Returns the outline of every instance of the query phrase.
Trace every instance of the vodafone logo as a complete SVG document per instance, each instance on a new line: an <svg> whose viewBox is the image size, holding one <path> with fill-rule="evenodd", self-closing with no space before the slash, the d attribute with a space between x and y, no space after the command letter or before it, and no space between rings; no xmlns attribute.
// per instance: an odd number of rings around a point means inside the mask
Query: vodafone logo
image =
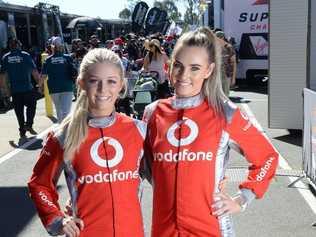
<svg viewBox="0 0 316 237"><path fill-rule="evenodd" d="M199 133L198 125L192 120L185 117L184 116L183 120L176 121L175 123L171 125L167 132L167 139L170 144L175 147L188 145L195 141ZM175 153L171 148L169 151L163 152L154 153L153 156L155 162L193 162L208 161L212 161L213 155L212 151L199 151L193 152L188 149L184 149ZM179 127L184 125L188 126L189 130L190 130L189 135L184 138L181 138L181 144L179 138L176 137L176 131Z"/></svg>
<svg viewBox="0 0 316 237"><path fill-rule="evenodd" d="M123 155L123 149L121 145L116 139L109 137L104 137L95 141L91 147L90 152L92 159L97 165L103 167L107 167L107 162L109 167L109 168L113 167L117 165L122 161ZM98 153L99 146L103 143L103 140L106 144L106 142L110 145L115 149L115 156L110 160L108 160L108 162L104 159L101 158Z"/></svg>
<svg viewBox="0 0 316 237"><path fill-rule="evenodd" d="M256 175L256 180L258 181L262 181L268 172L272 165L272 163L275 159L275 157L270 157L269 160L267 160L265 164L260 170L259 174Z"/></svg>
<svg viewBox="0 0 316 237"><path fill-rule="evenodd" d="M181 123L183 127L184 124L190 128L190 134L185 138L181 138L181 145L185 146L190 144L197 138L199 131L197 124L192 120L185 117L183 120L179 120L177 121L168 129L167 134L167 139L170 144L176 147L178 147L180 143L179 139L175 137L175 131L180 127Z"/></svg>

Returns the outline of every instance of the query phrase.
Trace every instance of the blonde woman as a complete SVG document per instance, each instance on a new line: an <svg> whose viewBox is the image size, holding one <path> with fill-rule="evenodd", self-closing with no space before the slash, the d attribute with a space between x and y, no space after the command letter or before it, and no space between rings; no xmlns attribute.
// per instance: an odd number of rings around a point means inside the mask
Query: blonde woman
<svg viewBox="0 0 316 237"><path fill-rule="evenodd" d="M115 112L115 101L125 92L124 69L118 56L112 51L105 49L93 49L83 58L78 78L78 83L82 90L74 110L63 122L57 131L49 135L34 169L33 174L28 184L31 197L35 203L40 218L48 232L52 235L66 235L72 237L78 236L82 237L101 236L118 237L135 236L140 237L144 236L141 210L138 197L138 189L140 182L138 170L143 151L142 150L146 128L145 123ZM71 198L72 217L66 217L59 207L56 183L63 168Z"/></svg>
<svg viewBox="0 0 316 237"><path fill-rule="evenodd" d="M261 198L266 191L275 173L278 161L278 155L267 140L253 125L247 117L233 104L229 101L223 92L221 85L221 52L215 36L206 28L200 28L192 32L185 33L178 41L174 49L171 60L170 78L175 90L175 97L159 100L146 107L144 114L144 119L148 124L145 154L149 180L153 182L153 204L152 237L162 237L185 236L204 237L235 236L230 222L226 215L242 211L255 198ZM230 147L242 150L245 157L251 163L248 179L239 185L240 191L233 199L218 187L224 175Z"/></svg>

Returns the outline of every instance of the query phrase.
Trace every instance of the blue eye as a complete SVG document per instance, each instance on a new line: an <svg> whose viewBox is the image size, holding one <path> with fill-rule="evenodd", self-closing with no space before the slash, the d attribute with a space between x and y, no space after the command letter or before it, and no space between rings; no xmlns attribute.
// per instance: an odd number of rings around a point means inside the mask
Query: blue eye
<svg viewBox="0 0 316 237"><path fill-rule="evenodd" d="M173 67L174 66L176 68L177 68L181 67L181 64L179 63L174 63Z"/></svg>
<svg viewBox="0 0 316 237"><path fill-rule="evenodd" d="M109 80L108 83L111 84L116 84L118 82L114 80Z"/></svg>
<svg viewBox="0 0 316 237"><path fill-rule="evenodd" d="M89 82L91 84L95 84L99 81L98 80L94 79L89 79L88 83Z"/></svg>
<svg viewBox="0 0 316 237"><path fill-rule="evenodd" d="M200 69L199 67L192 67L191 69L192 71L196 71Z"/></svg>

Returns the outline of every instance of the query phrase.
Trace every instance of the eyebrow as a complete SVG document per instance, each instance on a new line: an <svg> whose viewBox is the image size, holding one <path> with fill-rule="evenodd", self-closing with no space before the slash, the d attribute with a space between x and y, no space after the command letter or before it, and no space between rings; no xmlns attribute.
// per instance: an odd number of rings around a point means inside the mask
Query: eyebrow
<svg viewBox="0 0 316 237"><path fill-rule="evenodd" d="M89 76L91 77L104 78L99 76L100 75L95 74L91 74ZM103 77L106 78L121 78L117 76L109 76L107 77Z"/></svg>
<svg viewBox="0 0 316 237"><path fill-rule="evenodd" d="M91 78L93 78L106 79L104 78L108 79L120 79L120 77L115 76L111 76L105 77L103 78L98 76L99 75L94 75L92 74L88 76Z"/></svg>
<svg viewBox="0 0 316 237"><path fill-rule="evenodd" d="M201 65L199 64L190 64L190 66L196 66L201 67ZM176 59L175 62L178 63L182 64L182 65L184 64L180 61Z"/></svg>

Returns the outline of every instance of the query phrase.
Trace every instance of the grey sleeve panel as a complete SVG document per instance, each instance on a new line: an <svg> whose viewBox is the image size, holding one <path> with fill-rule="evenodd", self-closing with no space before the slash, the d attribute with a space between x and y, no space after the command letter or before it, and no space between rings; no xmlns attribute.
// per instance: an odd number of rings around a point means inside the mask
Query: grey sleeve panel
<svg viewBox="0 0 316 237"><path fill-rule="evenodd" d="M152 165L149 157L146 157L151 155L145 151L144 156L141 163L140 172L141 176L143 179L147 179L148 182L152 184L152 174L151 165ZM143 120L144 122L148 123L159 102L159 100L158 100L146 106L144 111ZM147 133L150 133L149 127L148 126Z"/></svg>
<svg viewBox="0 0 316 237"><path fill-rule="evenodd" d="M152 183L152 172L151 165L152 165L150 161L146 156L147 155L145 155L142 160L140 168L140 175L142 179L148 179L146 180L150 183Z"/></svg>
<svg viewBox="0 0 316 237"><path fill-rule="evenodd" d="M58 127L56 130L54 135L57 139L60 144L61 147L64 148L64 145L67 131L67 127L65 128Z"/></svg>
<svg viewBox="0 0 316 237"><path fill-rule="evenodd" d="M232 122L232 119L235 112L237 110L237 106L233 103L230 101L228 100L224 102L223 108L226 119L227 122L230 123Z"/></svg>
<svg viewBox="0 0 316 237"><path fill-rule="evenodd" d="M142 120L146 122L148 122L150 119L157 106L159 102L159 100L157 100L150 104L145 107L143 118Z"/></svg>
<svg viewBox="0 0 316 237"><path fill-rule="evenodd" d="M49 224L46 229L48 233L52 236L56 236L60 235L60 233L62 228L63 222L62 224L63 218L64 217L59 216L55 218L52 222L52 223Z"/></svg>
<svg viewBox="0 0 316 237"><path fill-rule="evenodd" d="M138 187L138 198L140 202L141 203L142 203L142 199L144 191L144 183L143 185L144 180L141 179Z"/></svg>
<svg viewBox="0 0 316 237"><path fill-rule="evenodd" d="M225 175L225 172L226 170L229 157L229 148L228 144L229 140L229 134L224 131L223 131L219 142L218 149L216 154L215 165L215 191L218 192L219 190L219 184L223 179Z"/></svg>
<svg viewBox="0 0 316 237"><path fill-rule="evenodd" d="M138 130L143 138L144 139L145 139L147 131L147 123L146 123L143 121L137 119L133 119L135 124L138 129Z"/></svg>
<svg viewBox="0 0 316 237"><path fill-rule="evenodd" d="M77 209L77 202L78 192L76 184L77 176L77 175L71 163L72 162L68 160L66 161L65 162L65 168L64 173L68 189L70 196L71 205L72 211L72 216L77 217L78 210Z"/></svg>
<svg viewBox="0 0 316 237"><path fill-rule="evenodd" d="M244 199L245 200L246 200L248 206L255 198L256 200L256 196L251 190L243 188L243 189L240 190L240 193Z"/></svg>
<svg viewBox="0 0 316 237"><path fill-rule="evenodd" d="M244 155L244 154L242 150L236 141L230 138L229 139L229 147L234 150L238 153L242 155Z"/></svg>

